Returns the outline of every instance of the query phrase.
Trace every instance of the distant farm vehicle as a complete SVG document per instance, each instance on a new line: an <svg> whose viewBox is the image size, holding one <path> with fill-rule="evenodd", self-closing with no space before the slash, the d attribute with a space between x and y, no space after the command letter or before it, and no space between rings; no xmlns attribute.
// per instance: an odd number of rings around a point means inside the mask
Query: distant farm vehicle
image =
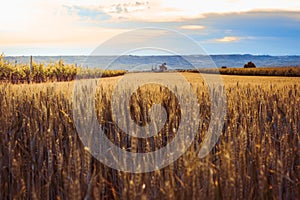
<svg viewBox="0 0 300 200"><path fill-rule="evenodd" d="M163 63L163 64L159 66L160 71L166 71L167 70L166 63Z"/></svg>
<svg viewBox="0 0 300 200"><path fill-rule="evenodd" d="M159 65L158 70L157 67L153 68L152 66L152 71L159 72L163 72L167 70L166 63L161 63L163 64Z"/></svg>

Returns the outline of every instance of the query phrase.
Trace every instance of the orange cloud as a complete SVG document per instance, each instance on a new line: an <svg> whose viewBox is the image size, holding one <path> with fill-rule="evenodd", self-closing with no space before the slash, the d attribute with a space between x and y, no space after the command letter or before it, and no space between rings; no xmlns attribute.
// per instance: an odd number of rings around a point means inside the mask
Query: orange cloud
<svg viewBox="0 0 300 200"><path fill-rule="evenodd" d="M223 38L217 39L214 41L221 42L234 42L240 40L240 38L238 37L230 36L226 36Z"/></svg>
<svg viewBox="0 0 300 200"><path fill-rule="evenodd" d="M200 30L206 28L204 26L198 25L184 25L180 27L180 29L193 30Z"/></svg>

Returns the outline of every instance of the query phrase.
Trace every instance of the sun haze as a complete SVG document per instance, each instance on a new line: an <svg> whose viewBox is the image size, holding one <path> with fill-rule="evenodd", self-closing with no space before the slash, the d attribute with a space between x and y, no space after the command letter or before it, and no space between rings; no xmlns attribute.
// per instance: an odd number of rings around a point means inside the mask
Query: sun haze
<svg viewBox="0 0 300 200"><path fill-rule="evenodd" d="M19 0L2 1L0 9L0 33L1 51L9 55L87 55L100 44L113 36L129 30L145 27L155 27L175 30L183 33L192 38L211 54L238 53L267 54L277 55L288 54L300 54L298 48L300 44L299 38L300 32L299 22L300 18L300 0L278 0L274 1L268 0L261 1L223 0L215 0L203 2L193 1L155 0L151 1L143 0L134 1L118 0L106 0L102 1L92 0L87 1L79 0L46 0L42 1L34 0L23 1Z"/></svg>

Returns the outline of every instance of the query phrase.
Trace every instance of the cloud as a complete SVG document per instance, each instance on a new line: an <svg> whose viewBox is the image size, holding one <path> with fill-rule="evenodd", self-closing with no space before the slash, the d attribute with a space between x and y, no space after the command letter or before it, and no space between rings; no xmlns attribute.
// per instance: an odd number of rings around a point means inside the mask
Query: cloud
<svg viewBox="0 0 300 200"><path fill-rule="evenodd" d="M278 0L275 2L270 0L266 0L262 3L258 0L254 0L250 2L239 0L212 0L208 2L200 2L197 0L190 0L188 3L181 0L140 0L136 1L122 0L115 0L111 1L103 0L92 4L100 11L112 17L112 22L119 21L151 22L177 22L195 19L195 20L204 18L211 13L217 14L238 13L243 13L255 11L277 11L281 10L288 11L300 11L300 0ZM85 4L82 0L78 0L73 4L77 6L79 1L81 6L91 5L88 0Z"/></svg>
<svg viewBox="0 0 300 200"><path fill-rule="evenodd" d="M199 14L195 15L190 11L185 11L179 8L173 7L171 3L170 6L162 6L162 0L142 1L137 1L133 2L128 0L110 3L112 2L100 1L98 5L99 9L112 17L112 22L122 21L141 22L168 22L183 21L187 19L196 18L202 17Z"/></svg>
<svg viewBox="0 0 300 200"><path fill-rule="evenodd" d="M107 6L101 6L104 11L108 13L117 13L117 14L137 12L146 10L150 9L149 2L147 1L143 2L139 1L134 2L136 3L130 3L132 2L126 3L122 3L114 4Z"/></svg>
<svg viewBox="0 0 300 200"><path fill-rule="evenodd" d="M225 37L218 39L217 39L214 41L221 42L234 42L240 40L240 38L239 37L229 36L225 36Z"/></svg>
<svg viewBox="0 0 300 200"><path fill-rule="evenodd" d="M204 26L198 25L184 25L179 27L180 29L191 30L200 30L206 28Z"/></svg>
<svg viewBox="0 0 300 200"><path fill-rule="evenodd" d="M206 42L212 52L223 52L246 51L252 46L252 52L258 51L289 52L295 52L299 55L300 15L300 0L267 0L258 3L258 0L251 2L239 0L214 0L200 3L195 0L186 1L176 0L138 0L134 1L124 0L42 0L30 0L26 1L18 0L11 0L0 6L0 40L1 48L5 46L15 47L35 45L41 48L51 45L72 45L79 49L85 44L96 44L124 31L141 27L156 27L174 29L183 32L198 42ZM138 42L145 38L136 38Z"/></svg>
<svg viewBox="0 0 300 200"><path fill-rule="evenodd" d="M98 20L107 20L111 18L111 16L102 11L101 11L99 7L92 6L88 7L82 6L70 6L64 5L63 7L65 8L70 15L76 14L77 15L82 19L85 20L85 19Z"/></svg>

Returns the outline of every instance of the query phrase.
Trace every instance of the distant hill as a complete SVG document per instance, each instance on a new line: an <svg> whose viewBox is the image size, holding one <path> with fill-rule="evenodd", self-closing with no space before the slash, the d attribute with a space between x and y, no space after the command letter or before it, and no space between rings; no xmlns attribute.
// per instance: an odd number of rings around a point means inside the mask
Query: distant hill
<svg viewBox="0 0 300 200"><path fill-rule="evenodd" d="M167 64L168 69L181 69L204 68L208 68L226 66L230 68L242 68L244 64L250 61L254 62L257 67L271 67L294 66L300 66L300 56L280 56L258 55L254 55L246 54L242 55L236 54L231 55L215 55L207 56L201 55L175 56L133 56L135 55L115 56L34 56L34 61L38 63L45 63L54 62L62 58L66 64L74 64L91 67L97 67L115 69L140 70L147 70L156 67L163 63ZM4 58L13 63L29 63L29 56L21 56L15 57L10 56Z"/></svg>

